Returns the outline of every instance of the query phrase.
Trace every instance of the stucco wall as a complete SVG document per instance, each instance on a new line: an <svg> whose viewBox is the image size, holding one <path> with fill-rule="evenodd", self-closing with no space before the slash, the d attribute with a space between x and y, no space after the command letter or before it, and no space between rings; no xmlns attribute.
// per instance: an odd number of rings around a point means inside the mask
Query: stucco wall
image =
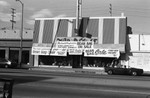
<svg viewBox="0 0 150 98"><path fill-rule="evenodd" d="M20 30L0 30L0 39L20 39ZM23 33L23 39L33 39L33 30L24 30Z"/></svg>
<svg viewBox="0 0 150 98"><path fill-rule="evenodd" d="M150 71L150 43L149 38L150 40L150 35L136 34L129 34L128 36L129 40L128 38L129 42L127 44L127 48L129 52L128 54L129 60L128 66L129 65L131 67L141 68L145 71Z"/></svg>
<svg viewBox="0 0 150 98"><path fill-rule="evenodd" d="M126 44L128 44L128 48L130 51L131 52L137 51L136 52L138 51L139 53L140 51L144 52L142 51L146 52L150 52L150 40L149 42L150 38L150 35L138 34L130 34L128 35L129 41L130 42Z"/></svg>

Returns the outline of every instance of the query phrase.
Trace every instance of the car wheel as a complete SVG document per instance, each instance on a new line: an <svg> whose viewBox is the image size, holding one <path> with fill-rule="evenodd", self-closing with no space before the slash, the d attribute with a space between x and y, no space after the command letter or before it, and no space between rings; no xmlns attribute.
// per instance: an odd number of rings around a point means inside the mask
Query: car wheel
<svg viewBox="0 0 150 98"><path fill-rule="evenodd" d="M137 76L137 72L133 71L132 74L133 76Z"/></svg>
<svg viewBox="0 0 150 98"><path fill-rule="evenodd" d="M110 75L114 74L113 73L112 70L109 70L108 73Z"/></svg>

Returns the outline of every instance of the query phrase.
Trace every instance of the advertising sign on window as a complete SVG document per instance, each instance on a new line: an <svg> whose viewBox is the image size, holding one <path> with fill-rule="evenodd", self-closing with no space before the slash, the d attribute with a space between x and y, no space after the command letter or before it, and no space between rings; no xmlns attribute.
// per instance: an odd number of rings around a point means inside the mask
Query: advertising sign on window
<svg viewBox="0 0 150 98"><path fill-rule="evenodd" d="M67 50L65 49L60 49L52 48L52 49L49 47L32 47L32 55L47 55L60 56L67 56Z"/></svg>
<svg viewBox="0 0 150 98"><path fill-rule="evenodd" d="M56 48L61 49L80 49L93 48L94 43L91 41L57 41L56 44Z"/></svg>
<svg viewBox="0 0 150 98"><path fill-rule="evenodd" d="M84 52L84 56L89 57L114 57L118 58L120 55L119 50L115 49L85 49Z"/></svg>
<svg viewBox="0 0 150 98"><path fill-rule="evenodd" d="M82 55L83 50L81 49L68 49L69 56L70 55Z"/></svg>

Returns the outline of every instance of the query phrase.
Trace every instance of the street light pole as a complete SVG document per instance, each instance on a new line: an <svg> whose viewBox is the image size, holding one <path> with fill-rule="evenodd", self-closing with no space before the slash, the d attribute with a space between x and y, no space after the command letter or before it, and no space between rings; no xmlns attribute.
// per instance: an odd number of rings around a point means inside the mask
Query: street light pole
<svg viewBox="0 0 150 98"><path fill-rule="evenodd" d="M22 12L21 25L20 38L20 47L19 60L20 67L21 67L22 61L22 47L23 33L23 18L24 14L23 16L24 12L24 5L22 1L18 0L16 0L17 3L17 1L21 3L22 7Z"/></svg>

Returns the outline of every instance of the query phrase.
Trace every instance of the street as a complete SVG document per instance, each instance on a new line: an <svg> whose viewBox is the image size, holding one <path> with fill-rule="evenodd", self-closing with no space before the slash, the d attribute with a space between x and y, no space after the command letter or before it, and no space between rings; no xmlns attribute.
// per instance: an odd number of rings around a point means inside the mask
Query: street
<svg viewBox="0 0 150 98"><path fill-rule="evenodd" d="M0 77L3 78L13 78L15 81L13 89L13 98L150 98L150 77L148 76L135 76L137 77L131 76L127 76L111 75L113 76L106 75L86 74L76 73L58 72L54 72L36 71L32 70L12 69L3 69L1 70L0 71Z"/></svg>

